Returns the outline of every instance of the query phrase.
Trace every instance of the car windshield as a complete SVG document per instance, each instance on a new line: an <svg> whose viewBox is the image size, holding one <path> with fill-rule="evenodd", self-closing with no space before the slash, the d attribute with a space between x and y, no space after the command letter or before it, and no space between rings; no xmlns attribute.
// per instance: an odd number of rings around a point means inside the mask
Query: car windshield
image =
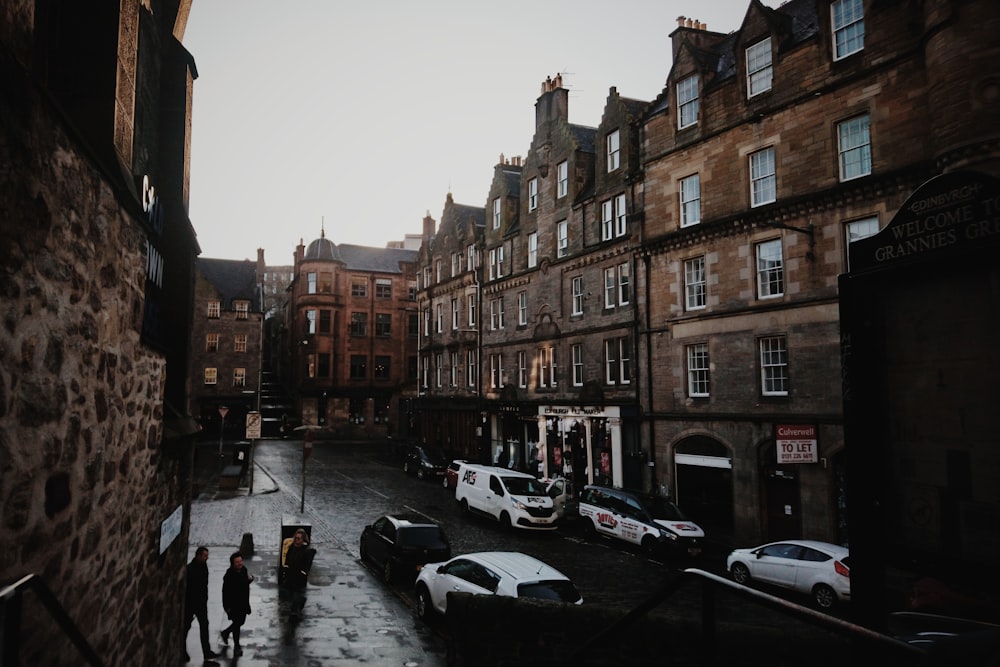
<svg viewBox="0 0 1000 667"><path fill-rule="evenodd" d="M567 580L551 580L518 585L518 597L530 598L575 603L582 597L572 583Z"/></svg>
<svg viewBox="0 0 1000 667"><path fill-rule="evenodd" d="M529 477L503 477L503 481L509 492L513 495L538 495L542 496L546 495L545 487L539 482L533 478Z"/></svg>
<svg viewBox="0 0 1000 667"><path fill-rule="evenodd" d="M443 534L440 528L432 526L420 526L400 529L398 533L398 540L399 544L405 546L436 547L440 546L446 542Z"/></svg>
<svg viewBox="0 0 1000 667"><path fill-rule="evenodd" d="M644 504L646 508L654 520L684 521L688 519L677 506L667 499L660 497L654 497L646 500Z"/></svg>

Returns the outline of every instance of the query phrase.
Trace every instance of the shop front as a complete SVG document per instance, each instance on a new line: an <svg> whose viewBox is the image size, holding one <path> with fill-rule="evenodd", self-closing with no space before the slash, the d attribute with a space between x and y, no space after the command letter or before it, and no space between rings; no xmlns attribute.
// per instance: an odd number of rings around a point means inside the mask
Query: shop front
<svg viewBox="0 0 1000 667"><path fill-rule="evenodd" d="M534 461L537 467L536 474L542 477L565 477L569 482L572 495L577 495L587 483L618 487L623 487L622 421L619 406L604 407L543 405L539 407L537 419L539 440L531 445L527 454L529 462Z"/></svg>

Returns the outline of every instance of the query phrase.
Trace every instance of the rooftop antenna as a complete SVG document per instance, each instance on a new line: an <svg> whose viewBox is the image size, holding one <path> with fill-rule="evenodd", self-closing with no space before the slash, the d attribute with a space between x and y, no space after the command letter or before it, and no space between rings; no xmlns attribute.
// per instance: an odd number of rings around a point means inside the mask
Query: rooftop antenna
<svg viewBox="0 0 1000 667"><path fill-rule="evenodd" d="M321 216L321 238L325 238L325 216Z"/></svg>

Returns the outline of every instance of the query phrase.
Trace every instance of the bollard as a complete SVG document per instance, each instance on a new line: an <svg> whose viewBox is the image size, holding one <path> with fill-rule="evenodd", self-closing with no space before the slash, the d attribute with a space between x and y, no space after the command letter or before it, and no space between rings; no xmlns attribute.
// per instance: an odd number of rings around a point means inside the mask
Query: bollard
<svg viewBox="0 0 1000 667"><path fill-rule="evenodd" d="M244 533L242 539L240 547L240 551L246 559L252 558L254 554L254 546L252 533Z"/></svg>

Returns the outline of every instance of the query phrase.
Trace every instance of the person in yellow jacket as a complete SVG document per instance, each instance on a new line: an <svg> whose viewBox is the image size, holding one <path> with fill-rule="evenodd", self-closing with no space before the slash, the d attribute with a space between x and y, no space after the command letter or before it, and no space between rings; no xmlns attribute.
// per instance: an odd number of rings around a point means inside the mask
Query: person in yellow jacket
<svg viewBox="0 0 1000 667"><path fill-rule="evenodd" d="M293 537L284 539L282 547L282 578L283 586L290 591L292 596L290 616L294 620L298 620L301 616L306 599L306 591L308 576L316 551L309 546L308 537L305 530L300 528L294 533Z"/></svg>

